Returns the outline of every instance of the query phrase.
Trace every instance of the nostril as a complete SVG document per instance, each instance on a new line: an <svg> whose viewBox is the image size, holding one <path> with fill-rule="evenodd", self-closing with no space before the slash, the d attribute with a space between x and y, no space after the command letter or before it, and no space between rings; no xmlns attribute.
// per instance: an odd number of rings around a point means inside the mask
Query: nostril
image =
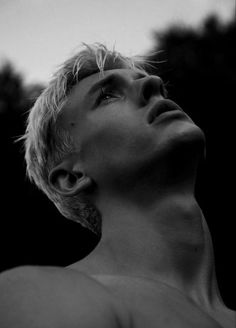
<svg viewBox="0 0 236 328"><path fill-rule="evenodd" d="M147 101L148 101L153 95L157 93L158 89L156 86L150 83L146 83L143 89L143 96L146 102Z"/></svg>
<svg viewBox="0 0 236 328"><path fill-rule="evenodd" d="M163 95L164 97L164 88L162 80L158 77L154 76L147 78L143 85L142 92L145 102L149 101L150 98L154 96Z"/></svg>

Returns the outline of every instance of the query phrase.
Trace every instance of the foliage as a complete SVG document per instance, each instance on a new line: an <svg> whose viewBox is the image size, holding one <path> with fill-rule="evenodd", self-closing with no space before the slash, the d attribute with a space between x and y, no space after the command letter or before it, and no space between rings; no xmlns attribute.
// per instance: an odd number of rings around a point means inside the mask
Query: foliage
<svg viewBox="0 0 236 328"><path fill-rule="evenodd" d="M193 118L202 123L202 127L208 129L214 128L209 122L223 110L229 115L233 113L230 104L234 102L235 74L235 67L236 49L233 45L235 41L236 33L236 25L235 20L227 24L223 25L215 16L211 16L205 22L202 28L194 29L182 26L173 26L161 33L153 32L155 45L153 51L159 53L150 58L154 61L163 61L162 64L154 64L150 72L161 76L165 83L169 92L169 97L177 101Z"/></svg>
<svg viewBox="0 0 236 328"><path fill-rule="evenodd" d="M151 53L155 53L150 58L154 63L152 68L148 67L149 72L161 76L169 93L168 97L176 101L202 129L206 136L206 159L196 187L196 194L207 220L209 226L212 233L216 258L216 268L221 291L225 301L231 308L236 308L236 302L227 294L227 290L233 282L235 274L232 270L226 269L231 264L227 258L232 258L233 239L234 223L232 219L232 213L234 213L234 193L230 192L232 179L232 175L235 170L232 159L234 154L235 130L234 112L235 112L236 49L234 45L236 37L236 23L235 19L226 24L222 24L215 16L211 16L197 29L181 26L172 26L165 31L153 33L154 41L154 46ZM229 257L224 255L229 253Z"/></svg>

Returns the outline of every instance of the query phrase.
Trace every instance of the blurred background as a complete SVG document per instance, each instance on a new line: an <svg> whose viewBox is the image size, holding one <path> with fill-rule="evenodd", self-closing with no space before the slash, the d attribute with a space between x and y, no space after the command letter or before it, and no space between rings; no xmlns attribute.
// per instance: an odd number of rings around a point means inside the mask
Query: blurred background
<svg viewBox="0 0 236 328"><path fill-rule="evenodd" d="M46 85L59 64L76 51L81 42L101 42L116 49L126 55L147 54L156 53L151 60L162 62L148 69L152 73L161 76L169 92L169 97L179 104L205 132L207 143L207 153L206 160L200 164L199 177L196 187L196 196L208 223L213 239L217 276L220 289L225 304L232 309L236 309L235 279L236 275L235 262L235 186L233 182L235 138L235 66L236 56L235 43L236 37L235 0L147 0L143 1L135 0L89 0L83 1L77 0L0 0L0 167L1 181L0 198L1 202L0 223L0 271L24 264L51 265L66 266L88 254L96 245L98 241L94 235L79 225L62 217L47 198L30 183L25 176L25 166L22 145L14 142L17 137L23 134L28 111L41 91Z"/></svg>

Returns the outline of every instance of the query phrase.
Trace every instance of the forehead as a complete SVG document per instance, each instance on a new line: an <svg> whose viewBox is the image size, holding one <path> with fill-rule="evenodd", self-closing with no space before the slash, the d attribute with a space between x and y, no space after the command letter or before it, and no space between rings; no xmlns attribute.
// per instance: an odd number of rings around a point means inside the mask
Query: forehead
<svg viewBox="0 0 236 328"><path fill-rule="evenodd" d="M110 75L118 75L128 80L133 80L138 74L149 75L143 70L138 69L134 68L133 69L125 68L120 68L118 69L113 69L95 73L88 76L79 81L78 84L73 87L61 112L60 117L63 121L69 119L73 119L74 114L78 115L77 114L83 109L87 106L89 106L89 103L91 100L88 94L89 91L96 83Z"/></svg>
<svg viewBox="0 0 236 328"><path fill-rule="evenodd" d="M113 74L121 76L127 79L131 79L132 80L137 74L138 73L146 74L145 71L141 71L140 69L133 68L135 69L122 68L118 68L120 69L103 70L105 71L95 73L84 78L75 86L71 95L70 96L75 92L79 92L81 96L81 97L88 92L90 88L95 84L104 78L108 76Z"/></svg>

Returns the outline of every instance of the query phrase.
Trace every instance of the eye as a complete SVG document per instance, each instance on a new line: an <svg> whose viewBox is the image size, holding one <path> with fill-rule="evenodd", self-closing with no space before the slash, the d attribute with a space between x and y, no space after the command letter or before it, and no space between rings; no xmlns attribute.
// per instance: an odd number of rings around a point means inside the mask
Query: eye
<svg viewBox="0 0 236 328"><path fill-rule="evenodd" d="M102 103L106 103L104 104L112 102L115 98L116 99L120 98L120 96L117 91L113 90L109 90L109 89L107 90L102 88L97 100L97 105L101 104Z"/></svg>
<svg viewBox="0 0 236 328"><path fill-rule="evenodd" d="M110 99L114 97L115 96L111 93L102 93L99 98L100 102L104 100L105 100L105 101Z"/></svg>

